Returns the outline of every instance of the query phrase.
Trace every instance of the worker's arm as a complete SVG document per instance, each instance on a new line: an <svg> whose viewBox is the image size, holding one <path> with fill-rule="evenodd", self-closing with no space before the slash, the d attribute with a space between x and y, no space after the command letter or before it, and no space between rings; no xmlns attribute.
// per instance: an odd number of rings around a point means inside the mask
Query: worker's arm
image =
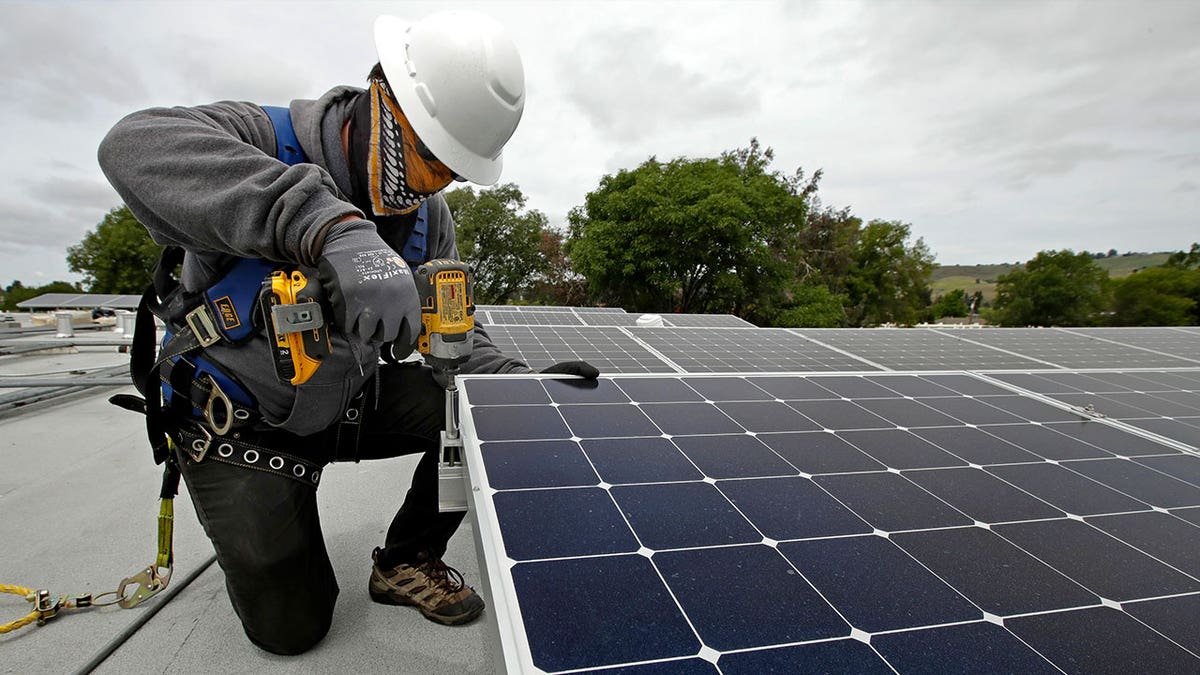
<svg viewBox="0 0 1200 675"><path fill-rule="evenodd" d="M102 170L135 216L147 227L156 243L179 245L192 251L208 251L316 266L324 227L350 214L362 218L362 213L342 199L330 175L315 164L286 165L275 157L275 137L272 123L260 107L251 103L222 102L189 108L154 108L132 114L119 121L100 143L98 157Z"/></svg>

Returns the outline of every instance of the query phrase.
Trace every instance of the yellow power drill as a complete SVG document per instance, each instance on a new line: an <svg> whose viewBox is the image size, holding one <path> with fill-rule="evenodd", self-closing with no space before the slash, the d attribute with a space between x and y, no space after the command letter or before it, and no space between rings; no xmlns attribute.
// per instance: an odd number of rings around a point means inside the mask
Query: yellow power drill
<svg viewBox="0 0 1200 675"><path fill-rule="evenodd" d="M439 511L446 512L466 511L467 507L467 492L462 460L462 443L457 420L457 388L455 379L461 365L470 358L473 344L475 307L473 301L472 269L462 261L441 259L427 262L418 267L414 278L421 303L422 326L416 347L430 366L444 374L446 382L446 428L442 431L439 449L438 478Z"/></svg>

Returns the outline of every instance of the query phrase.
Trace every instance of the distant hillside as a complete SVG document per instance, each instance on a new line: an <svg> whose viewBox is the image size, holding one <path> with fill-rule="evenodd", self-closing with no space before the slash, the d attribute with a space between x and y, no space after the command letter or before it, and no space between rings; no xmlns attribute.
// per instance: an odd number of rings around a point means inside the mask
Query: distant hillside
<svg viewBox="0 0 1200 675"><path fill-rule="evenodd" d="M932 272L931 283L934 298L954 289L964 289L969 295L981 290L986 301L991 301L995 294L995 282L998 277L1011 271L1016 265L1000 263L1002 264L956 265L939 266ZM1141 269L1163 264L1169 256L1169 251L1158 253L1134 253L1096 259L1097 264L1108 271L1110 277L1117 278L1123 277Z"/></svg>

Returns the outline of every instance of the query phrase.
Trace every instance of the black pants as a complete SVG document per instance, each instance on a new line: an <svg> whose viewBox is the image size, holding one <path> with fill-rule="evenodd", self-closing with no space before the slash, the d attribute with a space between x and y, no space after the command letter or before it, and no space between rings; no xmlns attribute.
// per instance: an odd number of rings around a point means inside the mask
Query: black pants
<svg viewBox="0 0 1200 675"><path fill-rule="evenodd" d="M299 654L322 640L330 625L338 587L324 543L318 515L316 490L299 482L268 473L212 461L193 462L184 454L177 455L200 522L214 546L232 604L250 640L262 649L279 654ZM354 451L353 442L346 443L345 430L336 428L305 438L277 431L245 435L245 440L325 464L340 459L376 459L423 453L407 494L388 531L379 562L386 567L411 560L424 550L440 558L466 513L439 513L437 505L437 447L445 416L444 391L433 379L429 367L407 364L380 367L378 389L369 382L363 395L356 457L346 454Z"/></svg>

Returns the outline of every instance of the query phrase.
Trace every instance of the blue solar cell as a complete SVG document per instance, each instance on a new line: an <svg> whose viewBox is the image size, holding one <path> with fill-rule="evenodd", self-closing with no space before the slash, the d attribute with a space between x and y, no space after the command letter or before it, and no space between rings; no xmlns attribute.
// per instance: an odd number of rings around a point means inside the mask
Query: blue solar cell
<svg viewBox="0 0 1200 675"><path fill-rule="evenodd" d="M742 378L698 378L684 377L683 381L709 400L718 401L737 401L768 400L774 397Z"/></svg>
<svg viewBox="0 0 1200 675"><path fill-rule="evenodd" d="M902 475L979 522L994 523L1021 520L1065 517L1063 512L979 469L971 468L955 468L914 471L906 471Z"/></svg>
<svg viewBox="0 0 1200 675"><path fill-rule="evenodd" d="M570 438L571 434L555 408L532 406L485 406L472 408L471 413L474 420L476 435L481 441L556 439Z"/></svg>
<svg viewBox="0 0 1200 675"><path fill-rule="evenodd" d="M1154 418L1150 419L1135 419L1127 420L1129 424L1162 436L1185 443L1195 448L1200 448L1200 418L1167 419Z"/></svg>
<svg viewBox="0 0 1200 675"><path fill-rule="evenodd" d="M558 409L575 436L582 438L628 437L637 436L660 436L663 432L650 421L638 406L627 404L581 404L577 405L562 405Z"/></svg>
<svg viewBox="0 0 1200 675"><path fill-rule="evenodd" d="M810 480L798 477L722 480L715 484L765 536L777 540L870 533L870 526Z"/></svg>
<svg viewBox="0 0 1200 675"><path fill-rule="evenodd" d="M968 462L981 465L1030 462L1039 461L1041 458L997 437L979 429L970 427L947 427L942 428L914 429L913 433Z"/></svg>
<svg viewBox="0 0 1200 675"><path fill-rule="evenodd" d="M522 442L495 442L482 444L481 452L491 486L497 489L508 489L597 485L600 480L577 443L566 441L526 441Z"/></svg>
<svg viewBox="0 0 1200 675"><path fill-rule="evenodd" d="M959 393L936 383L927 378L913 375L898 375L885 377L870 378L874 381L904 396L919 397L960 396Z"/></svg>
<svg viewBox="0 0 1200 675"><path fill-rule="evenodd" d="M773 401L755 401L751 402L722 402L714 405L748 431L756 432L820 430L821 427L786 404Z"/></svg>
<svg viewBox="0 0 1200 675"><path fill-rule="evenodd" d="M934 383L964 395L973 396L984 396L1006 394L1011 393L1003 388L968 375L938 375L927 377Z"/></svg>
<svg viewBox="0 0 1200 675"><path fill-rule="evenodd" d="M1135 460L1138 464L1144 465L1166 474L1187 482L1196 486L1200 486L1200 457L1195 455L1178 453L1166 456L1150 457L1140 457Z"/></svg>
<svg viewBox="0 0 1200 675"><path fill-rule="evenodd" d="M709 403L684 402L686 403L658 403L644 404L639 407L666 433L674 435L695 434L736 433L744 431L741 427Z"/></svg>
<svg viewBox="0 0 1200 675"><path fill-rule="evenodd" d="M816 432L760 434L757 438L801 471L810 474L876 471L884 469L883 465L843 440L835 434L821 431Z"/></svg>
<svg viewBox="0 0 1200 675"><path fill-rule="evenodd" d="M1200 654L1200 621L1196 621L1196 617L1200 617L1200 595L1190 595L1179 597L1123 604L1122 609L1194 653Z"/></svg>
<svg viewBox="0 0 1200 675"><path fill-rule="evenodd" d="M759 542L763 538L751 525L712 484L701 482L656 485L616 486L610 492L642 544L649 548L657 550L695 546L712 546L729 544Z"/></svg>
<svg viewBox="0 0 1200 675"><path fill-rule="evenodd" d="M818 424L821 428L837 430L862 429L884 429L895 428L894 424L872 413L850 401L840 400L818 400L814 401L792 401L787 404Z"/></svg>
<svg viewBox="0 0 1200 675"><path fill-rule="evenodd" d="M1060 460L1100 458L1109 458L1111 454L1099 448L1055 431L1052 427L1027 424L1016 424L1012 425L991 425L983 427L986 432L1026 449L1045 459Z"/></svg>
<svg viewBox="0 0 1200 675"><path fill-rule="evenodd" d="M549 404L550 399L539 381L526 379L479 379L463 381L463 388L473 405Z"/></svg>
<svg viewBox="0 0 1200 675"><path fill-rule="evenodd" d="M846 398L890 398L900 396L896 392L883 386L876 382L886 382L886 378L873 380L860 377L831 376L827 377L814 378L814 381L823 387L832 391L839 396Z"/></svg>
<svg viewBox="0 0 1200 675"><path fill-rule="evenodd" d="M777 377L766 376L762 377L752 377L748 380L756 386L763 389L778 399L785 400L834 399L839 396L819 385L816 380L803 378L789 377Z"/></svg>
<svg viewBox="0 0 1200 675"><path fill-rule="evenodd" d="M869 633L943 623L983 619L982 613L953 589L887 539L877 536L863 536L780 543L778 548L835 609L854 627ZM903 593L894 593L897 588L905 589Z"/></svg>
<svg viewBox="0 0 1200 675"><path fill-rule="evenodd" d="M1200 591L1200 581L1186 576L1081 522L1070 520L1044 521L993 526L995 532L1094 592L1108 599L1119 601Z"/></svg>
<svg viewBox="0 0 1200 675"><path fill-rule="evenodd" d="M494 500L505 550L511 559L522 560L636 551L640 547L606 491L598 488L577 488L573 489L502 492L495 495ZM531 528L526 525L535 522L537 527Z"/></svg>
<svg viewBox="0 0 1200 675"><path fill-rule="evenodd" d="M1146 510L1149 506L1060 466L1047 463L994 466L985 469L990 473L1073 515L1093 515L1131 511Z"/></svg>
<svg viewBox="0 0 1200 675"><path fill-rule="evenodd" d="M661 438L639 438L635 439L615 439L585 440L581 443L584 451L603 480L612 484L696 480L704 477L679 449L668 440Z"/></svg>
<svg viewBox="0 0 1200 675"><path fill-rule="evenodd" d="M674 378L627 378L619 381L618 385L632 400L640 402L676 402L699 401L704 400L701 395L678 379Z"/></svg>
<svg viewBox="0 0 1200 675"><path fill-rule="evenodd" d="M1195 525L1200 526L1200 507L1192 507L1194 508L1173 509L1170 513L1175 516L1183 519Z"/></svg>
<svg viewBox="0 0 1200 675"><path fill-rule="evenodd" d="M610 380L606 379L593 381L578 379L546 379L541 381L554 402L561 404L582 402L593 403L628 403L630 399Z"/></svg>
<svg viewBox="0 0 1200 675"><path fill-rule="evenodd" d="M1063 410L1037 400L1017 395L1007 395L1005 396L990 396L985 399L988 404L1012 413L1023 419L1041 423L1065 421L1080 421L1081 415Z"/></svg>
<svg viewBox="0 0 1200 675"><path fill-rule="evenodd" d="M794 468L754 437L743 434L712 436L679 436L672 440L705 475L714 478L735 478L739 477L793 475L797 473Z"/></svg>
<svg viewBox="0 0 1200 675"><path fill-rule="evenodd" d="M694 659L675 660L631 666L594 670L576 671L590 675L717 675L718 671L715 665L704 660L692 658Z"/></svg>
<svg viewBox="0 0 1200 675"><path fill-rule="evenodd" d="M921 398L915 399L963 423L979 425L986 424L1009 424L1023 422L1022 418L987 404L986 399L976 399L961 397L943 397L941 398Z"/></svg>
<svg viewBox="0 0 1200 675"><path fill-rule="evenodd" d="M940 449L912 433L900 430L842 431L838 433L841 438L890 468L904 469L963 466L966 462Z"/></svg>
<svg viewBox="0 0 1200 675"><path fill-rule="evenodd" d="M891 472L816 476L814 480L874 527L888 532L933 527L948 527L971 524L971 520L900 476Z"/></svg>
<svg viewBox="0 0 1200 675"><path fill-rule="evenodd" d="M975 527L893 534L890 539L986 612L1002 616L1099 604L1099 597L990 531Z"/></svg>
<svg viewBox="0 0 1200 675"><path fill-rule="evenodd" d="M1128 460L1120 459L1063 462L1063 466L1148 504L1165 508L1200 505L1200 488Z"/></svg>
<svg viewBox="0 0 1200 675"><path fill-rule="evenodd" d="M844 636L849 635L850 628L776 550L764 545L751 545L655 553L653 560L705 644L720 651Z"/></svg>
<svg viewBox="0 0 1200 675"><path fill-rule="evenodd" d="M648 559L638 554L517 564L512 571L514 586L520 598L525 631L534 664L547 672L665 658L695 656L701 645ZM636 602L629 602L631 593L636 595Z"/></svg>
<svg viewBox="0 0 1200 675"><path fill-rule="evenodd" d="M1045 614L1007 620L1004 626L1065 671L1072 673L1200 673L1200 660L1123 612L1105 606L1074 611Z"/></svg>
<svg viewBox="0 0 1200 675"><path fill-rule="evenodd" d="M1161 443L1140 436L1136 436L1113 426L1096 422L1058 422L1045 425L1047 429L1051 429L1106 450L1111 453L1127 456L1144 455L1158 455L1175 451Z"/></svg>
<svg viewBox="0 0 1200 675"><path fill-rule="evenodd" d="M813 673L841 673L861 675L891 675L893 672L868 645L853 639L845 639L788 647L723 654L718 661L723 675L761 675L765 673L791 673L800 670Z"/></svg>
<svg viewBox="0 0 1200 675"><path fill-rule="evenodd" d="M872 644L899 672L908 674L941 675L948 673L991 673L1054 674L1062 673L1003 627L984 622L887 634L873 637Z"/></svg>
<svg viewBox="0 0 1200 675"><path fill-rule="evenodd" d="M896 398L892 399L871 399L855 401L858 405L898 426L907 428L920 427L938 427L959 425L958 421L920 402L908 399Z"/></svg>
<svg viewBox="0 0 1200 675"><path fill-rule="evenodd" d="M1169 514L1158 512L1142 512L1138 513L1091 517L1087 518L1086 522L1180 570L1200 579L1200 529Z"/></svg>

